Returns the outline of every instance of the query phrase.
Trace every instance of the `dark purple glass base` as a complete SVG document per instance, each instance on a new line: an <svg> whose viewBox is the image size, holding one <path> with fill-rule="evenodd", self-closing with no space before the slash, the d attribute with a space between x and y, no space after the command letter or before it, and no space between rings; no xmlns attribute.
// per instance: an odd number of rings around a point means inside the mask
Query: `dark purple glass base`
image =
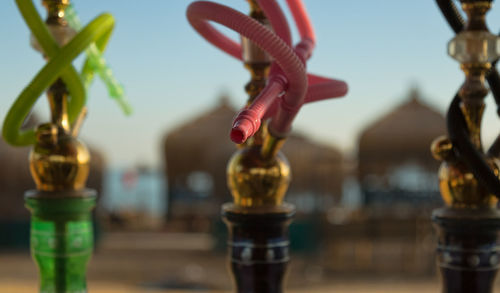
<svg viewBox="0 0 500 293"><path fill-rule="evenodd" d="M231 271L238 293L282 293L289 259L289 248L288 227L294 214L294 208L290 205L286 205L278 211L254 213L245 213L231 204L225 204L222 210L222 216L229 229L229 236L228 245Z"/></svg>
<svg viewBox="0 0 500 293"><path fill-rule="evenodd" d="M471 210L444 208L434 211L433 218L438 231L437 263L442 277L443 293L493 293L493 285L500 263L500 243L499 239L500 213L497 209L477 210Z"/></svg>

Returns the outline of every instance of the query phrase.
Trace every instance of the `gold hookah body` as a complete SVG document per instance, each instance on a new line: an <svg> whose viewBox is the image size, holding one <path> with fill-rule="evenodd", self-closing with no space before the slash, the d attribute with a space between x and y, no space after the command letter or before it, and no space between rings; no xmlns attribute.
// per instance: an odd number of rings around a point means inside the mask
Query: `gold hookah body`
<svg viewBox="0 0 500 293"><path fill-rule="evenodd" d="M245 143L239 146L239 150L231 158L227 167L227 182L233 197L234 207L249 212L278 210L282 204L291 179L291 170L288 162L279 150L285 141L283 138L276 138L267 132L267 123L263 123L256 134ZM249 96L248 105L252 102L266 85L271 61L271 57L246 38L242 38L243 59L246 67L251 72L251 79L245 88ZM250 16L268 27L269 22L255 0L249 0L250 8Z"/></svg>
<svg viewBox="0 0 500 293"><path fill-rule="evenodd" d="M45 191L78 190L84 188L89 174L90 155L87 148L77 137L82 122L86 113L85 108L72 126L69 122L67 112L68 91L63 81L59 78L47 91L51 114L51 122L39 125L36 129L36 142L30 154L30 170L38 190ZM48 12L47 23L52 27L64 28L68 31L66 22L64 18L64 11L69 4L69 0L44 0L43 3ZM66 40L62 34L62 40L55 36L56 40L62 46Z"/></svg>
<svg viewBox="0 0 500 293"><path fill-rule="evenodd" d="M252 208L256 209L263 208L267 209L279 206L283 203L284 197L291 179L290 167L288 162L281 152L278 152L274 155L266 157L262 154L262 145L255 142L258 138L254 138L253 142L237 151L232 157L229 162L227 170L227 181L233 197L234 204L243 208ZM255 135L261 135L266 129L262 129Z"/></svg>
<svg viewBox="0 0 500 293"><path fill-rule="evenodd" d="M489 33L485 20L485 15L491 7L491 3L486 1L463 1L462 7L468 16L468 21L464 30L451 40L448 46L449 55L460 62L466 78L459 92L461 101L460 107L467 124L470 139L476 148L484 153L481 141L480 128L485 105L483 100L488 93L488 89L485 85L485 76L490 68L492 61L498 57L496 51L498 51L497 37ZM496 206L497 202L496 197L489 193L486 189L475 177L468 167L457 157L452 143L448 138L443 136L436 139L431 146L431 150L435 158L443 162L439 170L439 184L442 197L447 205L454 208L491 208ZM499 159L483 155L495 174L499 177Z"/></svg>

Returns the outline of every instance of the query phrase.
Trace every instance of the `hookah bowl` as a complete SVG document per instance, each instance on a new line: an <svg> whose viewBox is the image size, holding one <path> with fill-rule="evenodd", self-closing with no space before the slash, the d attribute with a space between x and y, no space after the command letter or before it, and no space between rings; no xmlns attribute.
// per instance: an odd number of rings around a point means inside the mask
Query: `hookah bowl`
<svg viewBox="0 0 500 293"><path fill-rule="evenodd" d="M38 189L25 192L25 200L26 206L32 214L31 222L30 243L32 255L39 269L40 283L40 292L86 292L86 271L93 249L93 230L92 211L96 203L97 195L95 191L84 187L88 176L90 156L87 147L69 132L67 117L65 107L67 95L63 81L58 80L49 88L48 96L52 106L52 122L39 125L36 130L36 142L30 154L30 171Z"/></svg>
<svg viewBox="0 0 500 293"><path fill-rule="evenodd" d="M106 84L112 97L117 99L126 112L130 111L128 104L122 99L123 89L113 76L101 55L108 41L114 25L114 18L108 14L101 14L80 30L80 22L69 4L69 0L41 0L49 15L44 23L31 1L16 0L17 5L26 23L32 32L31 45L43 54L48 62L21 93L10 109L5 119L2 131L5 141L15 146L33 145L29 158L31 174L37 186L36 190L27 191L25 195L25 204L32 214L30 238L31 253L39 268L40 286L39 291L45 293L87 293L86 275L87 265L93 251L93 232L92 211L96 203L96 191L85 188L89 170L90 155L87 147L76 137L86 114L85 101L85 90L90 84L96 71ZM46 88L51 114L51 121L40 125L33 130L20 130L22 124L34 104ZM82 73L78 74L71 63L84 49L87 54Z"/></svg>
<svg viewBox="0 0 500 293"><path fill-rule="evenodd" d="M244 63L252 78L245 88L249 97L247 104L234 119L230 137L240 148L231 158L227 168L227 183L233 197L233 202L222 205L222 216L229 229L229 246L230 266L237 291L241 293L277 293L282 292L289 256L288 226L295 211L294 206L283 202L291 177L290 167L280 150L290 130L292 121L304 103L344 96L348 90L345 82L307 74L305 63L310 58L315 45L315 35L304 5L300 0L286 1L301 35L301 41L293 47L289 26L277 1L249 0L250 8L249 16L222 5L205 1L194 2L188 7L187 17L194 29L215 46ZM216 22L241 34L241 44L225 36L210 25L209 21Z"/></svg>
<svg viewBox="0 0 500 293"><path fill-rule="evenodd" d="M289 260L289 250L288 227L295 212L294 206L283 202L285 194L291 179L291 173L289 163L279 150L285 139L275 139L267 132L267 123L264 123L250 140L240 147L231 158L227 166L227 183L233 197L233 202L224 204L222 208L222 217L228 228L229 233L228 246L229 264L237 292L241 293L264 292L282 292ZM266 86L269 74L271 59L268 54L246 38L242 36L242 55L245 66L251 74L251 79L245 88L249 97L248 104L252 103ZM250 16L265 26L270 27L270 23L256 1L249 1L250 7Z"/></svg>
<svg viewBox="0 0 500 293"><path fill-rule="evenodd" d="M433 142L431 150L435 158L443 162L439 171L440 190L446 206L433 212L432 218L438 231L437 261L442 278L443 292L457 293L464 292L487 293L492 292L493 284L500 264L499 245L500 213L497 208L498 189L493 185L498 184L499 166L496 156L489 152L485 153L481 144L480 128L484 105L483 99L489 91L485 84L485 79L491 82L498 74L491 64L500 56L500 39L488 32L484 18L491 5L491 1L461 0L461 4L468 17L467 23L464 23L452 1L437 0L438 5L457 35L448 45L448 54L459 62L467 78L450 106L447 116L448 137L440 137ZM493 91L494 96L498 95L498 91Z"/></svg>

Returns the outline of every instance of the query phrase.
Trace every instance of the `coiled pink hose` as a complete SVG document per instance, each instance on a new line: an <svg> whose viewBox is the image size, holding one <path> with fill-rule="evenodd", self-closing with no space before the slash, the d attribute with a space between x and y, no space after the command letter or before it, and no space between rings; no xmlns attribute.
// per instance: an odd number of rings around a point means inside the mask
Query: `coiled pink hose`
<svg viewBox="0 0 500 293"><path fill-rule="evenodd" d="M308 88L304 103L309 103L319 101L330 98L335 97L340 97L345 95L348 89L346 83L342 81L334 80L327 78L311 74L308 74ZM275 116L277 112L281 99L282 98L278 98L273 101L273 103L261 119L266 119Z"/></svg>
<svg viewBox="0 0 500 293"><path fill-rule="evenodd" d="M242 56L241 45L222 34L209 24L209 20L225 26L237 32L250 40L274 58L268 84L250 106L243 109L234 120L230 138L237 143L242 143L259 129L262 118L272 118L268 129L274 136L283 137L288 133L294 117L304 103L342 96L347 93L347 86L345 82L306 74L305 65L306 60L311 56L315 43L315 36L304 6L300 0L287 0L302 39L295 48L291 49L291 34L285 17L278 4L273 0L257 0L269 20L275 32L249 17L228 7L214 3L205 1L194 2L188 7L187 16L190 23L204 38L217 47L234 57L241 60Z"/></svg>
<svg viewBox="0 0 500 293"><path fill-rule="evenodd" d="M257 0L257 2L262 10L263 10L269 21L275 33L285 41L285 43L291 46L292 42L291 32L288 23L284 14L275 0Z"/></svg>

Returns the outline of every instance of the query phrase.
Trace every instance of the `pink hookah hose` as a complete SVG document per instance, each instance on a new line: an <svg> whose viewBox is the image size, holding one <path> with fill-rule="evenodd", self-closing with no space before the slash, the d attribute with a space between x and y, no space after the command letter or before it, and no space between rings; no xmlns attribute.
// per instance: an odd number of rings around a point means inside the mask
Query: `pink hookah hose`
<svg viewBox="0 0 500 293"><path fill-rule="evenodd" d="M198 1L191 4L187 11L187 17L191 25L209 42L230 55L240 60L242 59L242 52L241 45L216 30L208 21L213 21L229 28L252 41L271 56L274 60L271 67L268 84L255 99L252 104L242 110L234 120L230 138L236 143L243 143L259 129L262 119L270 118L269 130L271 134L277 137L285 137L290 130L292 121L301 107L305 103L343 96L347 93L347 86L345 82L315 75L307 74L305 64L312 54L315 44L315 35L310 21L303 4L300 0L286 0L302 39L296 46L292 47L290 30L284 14L275 0L257 0L270 22L274 32L252 18L229 7L206 1Z"/></svg>

